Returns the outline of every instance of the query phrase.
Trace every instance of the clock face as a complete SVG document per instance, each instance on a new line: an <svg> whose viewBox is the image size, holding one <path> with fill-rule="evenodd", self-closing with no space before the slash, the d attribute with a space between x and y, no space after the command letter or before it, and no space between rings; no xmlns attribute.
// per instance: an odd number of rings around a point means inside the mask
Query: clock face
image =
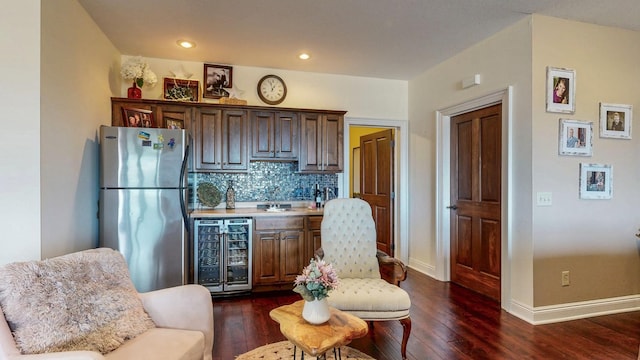
<svg viewBox="0 0 640 360"><path fill-rule="evenodd" d="M287 93L287 89L285 84L283 80L279 77L275 75L267 75L262 78L258 83L257 88L258 94L261 100L266 103L272 105L276 105L284 101Z"/></svg>

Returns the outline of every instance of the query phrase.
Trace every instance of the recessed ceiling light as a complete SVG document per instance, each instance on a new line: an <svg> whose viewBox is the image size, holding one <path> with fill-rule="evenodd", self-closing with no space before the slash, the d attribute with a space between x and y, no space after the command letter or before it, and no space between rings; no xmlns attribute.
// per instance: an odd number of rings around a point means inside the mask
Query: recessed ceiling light
<svg viewBox="0 0 640 360"><path fill-rule="evenodd" d="M196 46L195 42L190 41L186 40L178 40L177 43L180 46L187 49L192 48Z"/></svg>
<svg viewBox="0 0 640 360"><path fill-rule="evenodd" d="M310 59L310 55L307 53L301 53L299 56L300 59L302 60L306 60Z"/></svg>

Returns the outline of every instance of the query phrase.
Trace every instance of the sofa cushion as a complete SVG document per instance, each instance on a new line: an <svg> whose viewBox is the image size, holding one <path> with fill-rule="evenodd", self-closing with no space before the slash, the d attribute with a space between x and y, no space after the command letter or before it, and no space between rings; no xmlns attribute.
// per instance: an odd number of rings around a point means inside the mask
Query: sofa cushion
<svg viewBox="0 0 640 360"><path fill-rule="evenodd" d="M164 359L179 360L201 360L204 352L204 336L202 332L198 331L158 328L154 328L125 343L117 349L105 355L106 359L111 360L160 360Z"/></svg>
<svg viewBox="0 0 640 360"><path fill-rule="evenodd" d="M12 263L0 267L0 304L18 347L23 354L80 350L97 351L104 354L115 349L126 341L156 326L146 312L130 278L124 257L115 250L102 248L83 251L46 260Z"/></svg>

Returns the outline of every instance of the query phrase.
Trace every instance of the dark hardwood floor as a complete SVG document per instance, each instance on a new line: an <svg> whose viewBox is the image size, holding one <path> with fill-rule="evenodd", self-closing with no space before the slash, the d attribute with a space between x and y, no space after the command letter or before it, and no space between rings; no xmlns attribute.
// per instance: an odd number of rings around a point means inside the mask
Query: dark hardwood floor
<svg viewBox="0 0 640 360"><path fill-rule="evenodd" d="M439 282L410 268L408 278L401 286L410 293L412 300L412 330L407 349L408 360L440 359L637 359L640 342L640 311L596 317L559 323L533 326L501 310L498 303L454 284ZM285 292L224 299L214 299L214 318L215 338L213 360L232 360L238 355L265 344L285 340L279 330L278 324L269 318L269 310L299 300L300 296L292 292ZM399 360L402 328L399 322L376 322L373 331L363 338L355 340L349 345L379 360Z"/></svg>

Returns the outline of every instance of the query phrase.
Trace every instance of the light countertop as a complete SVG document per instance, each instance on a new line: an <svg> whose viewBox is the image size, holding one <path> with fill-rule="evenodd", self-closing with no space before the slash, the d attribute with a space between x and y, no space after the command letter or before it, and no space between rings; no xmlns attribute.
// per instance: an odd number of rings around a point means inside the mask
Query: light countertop
<svg viewBox="0 0 640 360"><path fill-rule="evenodd" d="M283 209L279 209L279 211L268 211L264 209L258 209L256 203L237 203L235 209L226 209L223 205L216 208L202 209L195 209L189 214L193 218L222 218L245 217L262 217L285 216L302 216L323 215L323 209L312 209L305 206L309 202L303 202L297 203L293 202L291 208Z"/></svg>

